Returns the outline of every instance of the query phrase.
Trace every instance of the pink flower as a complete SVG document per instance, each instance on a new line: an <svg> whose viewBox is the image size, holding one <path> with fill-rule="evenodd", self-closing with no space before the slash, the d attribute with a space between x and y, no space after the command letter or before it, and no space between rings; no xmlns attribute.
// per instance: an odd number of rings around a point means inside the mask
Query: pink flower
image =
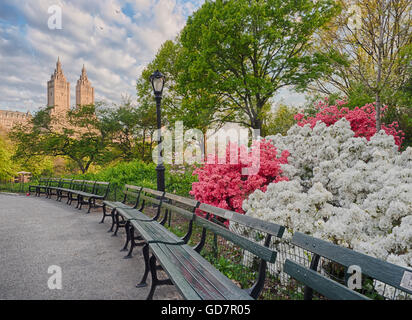
<svg viewBox="0 0 412 320"><path fill-rule="evenodd" d="M351 124L351 128L354 132L356 137L365 137L368 141L376 132L376 116L375 103L367 104L361 108L357 107L351 111L346 107L341 107L347 103L347 102L343 100L337 101L337 106L328 104L326 97L324 101L319 101L316 106L318 113L313 117L309 117L305 118L304 114L298 113L295 117L298 125L303 126L309 123L312 129L315 126L317 121L323 121L328 127L342 118L346 118ZM381 126L385 133L394 137L396 145L400 148L404 138L404 132L396 129L400 126L396 121L388 125L384 124ZM387 110L387 106L382 106L382 115Z"/></svg>
<svg viewBox="0 0 412 320"><path fill-rule="evenodd" d="M245 198L257 189L266 190L267 185L272 182L287 180L287 178L282 176L281 164L286 164L289 152L285 150L277 158L278 154L276 147L269 141L254 141L249 152L244 145L240 147L233 143L229 143L226 149L226 162L222 164L217 163L217 156L208 155L209 161L201 167L197 168L193 173L198 176L198 182L193 183L190 194L195 196L196 200L225 209L243 213L242 204ZM247 168L251 168L254 164L258 164L258 172L253 175L246 175L242 174L242 169Z"/></svg>

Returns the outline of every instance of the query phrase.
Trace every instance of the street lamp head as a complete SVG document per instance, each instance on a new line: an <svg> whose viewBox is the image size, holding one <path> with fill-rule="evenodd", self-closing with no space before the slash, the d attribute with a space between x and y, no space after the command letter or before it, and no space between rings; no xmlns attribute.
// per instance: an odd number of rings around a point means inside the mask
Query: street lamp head
<svg viewBox="0 0 412 320"><path fill-rule="evenodd" d="M162 73L157 70L150 76L150 80L154 91L155 96L161 96L163 89L165 81L165 77Z"/></svg>

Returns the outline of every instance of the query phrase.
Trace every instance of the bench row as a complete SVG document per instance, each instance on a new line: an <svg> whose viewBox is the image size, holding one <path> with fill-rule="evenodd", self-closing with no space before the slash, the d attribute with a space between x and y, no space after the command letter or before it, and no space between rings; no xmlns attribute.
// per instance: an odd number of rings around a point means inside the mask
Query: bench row
<svg viewBox="0 0 412 320"><path fill-rule="evenodd" d="M116 236L119 228L125 228L126 234L125 244L122 250L129 250L126 257L130 258L135 247L141 244L145 263L145 270L137 287L144 287L150 271L152 279L151 288L147 298L151 299L158 285L174 284L185 299L238 299L259 298L264 286L268 263L275 263L278 253L270 247L273 240L282 238L285 228L279 225L219 208L190 199L167 193L127 184L124 189L124 196L122 202L103 201L103 213L102 222L109 215L112 219L112 225L110 229ZM283 266L283 271L305 285L304 294L305 299L312 299L314 290L329 299L368 299L368 297L317 272L320 259L325 258L339 264L345 268L345 272L354 266L358 267L362 275L381 282L408 294L412 294L411 284L406 279L412 279L412 270L398 266L303 234L296 231L290 243L311 253L311 263L309 267L287 258ZM242 254L251 253L258 261L259 268L254 284L248 288L242 290L217 270L199 254L205 245L207 232L218 235L240 249ZM166 223L173 213L188 221L184 236L178 237L168 229ZM201 236L196 243L188 244L193 237L193 225L198 225L201 229ZM244 237L226 227L224 221L234 225L243 226ZM168 281L158 279L157 272L159 268L163 269L169 277ZM251 240L252 234L258 232L262 241Z"/></svg>
<svg viewBox="0 0 412 320"><path fill-rule="evenodd" d="M110 185L108 182L98 181L82 180L59 178L41 178L38 184L29 186L29 193L34 192L36 197L44 193L48 199L55 195L57 196L56 200L60 202L63 198L67 198L67 204L71 204L73 200L77 202L76 206L80 211L83 205L88 205L88 213L90 213L91 208L97 208L103 206L95 201L97 200L104 201L108 194Z"/></svg>
<svg viewBox="0 0 412 320"><path fill-rule="evenodd" d="M279 225L205 204L192 199L137 186L125 185L122 201L106 201L110 183L95 181L50 178L41 180L38 185L29 186L30 192L35 190L37 196L43 193L49 198L53 195L57 195L57 200L67 197L67 203L77 200L77 208L81 209L82 204L89 204L88 213L92 207L103 207L102 224L107 216L113 220L110 230L116 236L120 227L125 229L126 239L122 250L129 251L125 258L131 258L135 247L141 245L146 268L137 286L144 288L149 272L152 278L151 288L147 298L152 299L157 285L174 284L185 299L258 299L264 287L267 272L267 263L275 263L279 253L272 248L272 240L281 239L286 228ZM392 287L410 296L412 292L412 270L371 257L298 232L291 239L290 244L301 248L309 253L310 267L288 258L283 264L283 271L304 285L304 299L312 299L314 291L329 299L369 299L366 296L319 273L318 269L321 259L327 259L344 267L346 273L353 267L365 277ZM232 245L240 249L240 253L244 255L248 252L255 257L259 265L255 281L249 288L241 289L221 273L199 254L206 244L206 236L208 232L223 238ZM177 237L167 226L166 222L170 221L173 212L188 223L183 237ZM243 226L244 235L232 232L228 225ZM159 280L157 274L158 269L163 269L170 278L166 280ZM200 227L201 233L195 242L194 225ZM350 280L349 273L344 279ZM102 201L97 205L96 200Z"/></svg>

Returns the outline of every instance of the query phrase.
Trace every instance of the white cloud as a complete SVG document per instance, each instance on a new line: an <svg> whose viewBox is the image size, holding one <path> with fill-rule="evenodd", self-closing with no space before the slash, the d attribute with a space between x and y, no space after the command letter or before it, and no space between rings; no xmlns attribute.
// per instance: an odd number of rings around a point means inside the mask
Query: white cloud
<svg viewBox="0 0 412 320"><path fill-rule="evenodd" d="M204 1L172 0L75 0L69 1L43 0L22 0L17 3L11 0L2 0L0 4L0 82L0 109L10 109L22 111L35 111L46 104L46 85L55 67L57 56L60 56L64 73L71 86L71 104L75 102L75 85L84 62L89 77L95 89L96 100L104 100L108 102L119 102L125 93L135 97L135 82L146 64L153 58L157 50L165 40L173 39L184 26L187 16ZM59 4L62 9L62 30L48 30L47 23L49 17L48 6Z"/></svg>

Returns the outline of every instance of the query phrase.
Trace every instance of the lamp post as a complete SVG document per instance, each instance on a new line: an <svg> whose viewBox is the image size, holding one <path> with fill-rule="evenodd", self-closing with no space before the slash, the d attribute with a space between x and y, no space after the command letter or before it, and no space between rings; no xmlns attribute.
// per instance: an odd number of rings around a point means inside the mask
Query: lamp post
<svg viewBox="0 0 412 320"><path fill-rule="evenodd" d="M158 145L159 147L162 140L161 133L161 102L163 89L165 81L165 76L157 70L150 76L150 81L152 85L155 97L156 103L157 120L158 140ZM163 156L162 148L158 147L159 150L157 168L156 166L157 176L157 189L160 191L165 191L165 168L163 164L163 160L162 156Z"/></svg>

